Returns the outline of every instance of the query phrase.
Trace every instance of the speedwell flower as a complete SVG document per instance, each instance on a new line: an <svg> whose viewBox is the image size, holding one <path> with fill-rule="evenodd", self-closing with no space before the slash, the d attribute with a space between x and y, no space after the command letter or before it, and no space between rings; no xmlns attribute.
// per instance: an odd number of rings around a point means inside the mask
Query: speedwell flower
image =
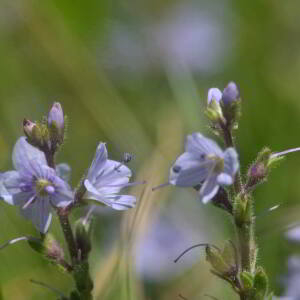
<svg viewBox="0 0 300 300"><path fill-rule="evenodd" d="M139 183L129 183L129 180L132 175L130 169L121 162L109 160L105 143L100 143L97 148L93 161L90 167L86 178L84 184L87 190L83 198L95 200L117 210L125 210L134 207L137 199L131 195L119 195L120 190L124 187L130 186Z"/></svg>
<svg viewBox="0 0 300 300"><path fill-rule="evenodd" d="M201 184L201 187L199 191L200 198L204 204L206 203L214 197L218 191L220 185L229 185L233 184L235 175L239 167L239 164L237 154L234 148L228 148L224 151L212 140L205 137L199 133L194 133L187 137L185 145L185 152L179 156L170 170L169 181L171 184L183 187L194 187Z"/></svg>
<svg viewBox="0 0 300 300"><path fill-rule="evenodd" d="M52 219L51 206L58 207L66 207L73 199L73 194L69 185L57 175L56 171L48 166L46 160L44 153L32 146L27 142L25 137L21 137L17 142L14 148L12 156L13 164L16 170L5 172L0 177L0 198L12 205L19 205L21 208L21 214L32 221L36 228L43 233L47 232Z"/></svg>

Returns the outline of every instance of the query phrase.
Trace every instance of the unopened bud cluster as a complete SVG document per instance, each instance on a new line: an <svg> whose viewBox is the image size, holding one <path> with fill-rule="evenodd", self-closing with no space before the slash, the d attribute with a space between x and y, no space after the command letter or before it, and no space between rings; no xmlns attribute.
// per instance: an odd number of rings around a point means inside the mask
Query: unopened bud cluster
<svg viewBox="0 0 300 300"><path fill-rule="evenodd" d="M31 120L25 119L23 121L23 129L29 143L36 147L45 152L55 153L64 140L65 121L63 120L65 119L61 105L57 102L55 102L49 112L48 115L47 121L37 122L32 122Z"/></svg>

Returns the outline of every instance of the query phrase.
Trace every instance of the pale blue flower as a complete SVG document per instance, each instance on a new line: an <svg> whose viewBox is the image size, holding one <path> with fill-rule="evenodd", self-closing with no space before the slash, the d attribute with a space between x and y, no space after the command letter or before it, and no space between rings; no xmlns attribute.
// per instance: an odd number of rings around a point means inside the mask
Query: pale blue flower
<svg viewBox="0 0 300 300"><path fill-rule="evenodd" d="M212 140L205 137L199 133L194 133L187 137L185 145L185 152L179 156L170 170L169 181L171 184L183 187L193 187L201 184L201 187L199 191L200 198L204 204L206 203L214 197L218 191L220 185L230 185L234 183L235 175L239 167L238 157L234 148L228 148L224 151Z"/></svg>
<svg viewBox="0 0 300 300"><path fill-rule="evenodd" d="M124 187L130 186L139 183L129 183L129 179L133 175L129 168L120 162L109 160L105 143L100 143L97 148L95 156L91 165L88 171L87 177L84 182L84 184L87 190L83 198L95 200L117 210L125 210L134 207L136 203L136 198L131 195L119 195L120 190Z"/></svg>
<svg viewBox="0 0 300 300"><path fill-rule="evenodd" d="M21 214L25 217L31 220L38 230L43 233L47 232L52 219L51 206L58 207L64 207L70 204L73 199L73 194L69 185L57 175L56 171L48 166L44 153L32 146L27 142L25 137L21 137L17 142L14 148L12 156L13 164L16 170L3 173L0 178L0 198L12 205L19 205L21 208ZM62 169L61 166L57 169Z"/></svg>

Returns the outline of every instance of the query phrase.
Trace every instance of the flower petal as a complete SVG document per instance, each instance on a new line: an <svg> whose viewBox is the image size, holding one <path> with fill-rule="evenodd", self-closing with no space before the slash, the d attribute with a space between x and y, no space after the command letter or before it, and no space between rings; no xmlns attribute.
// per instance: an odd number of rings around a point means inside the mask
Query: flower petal
<svg viewBox="0 0 300 300"><path fill-rule="evenodd" d="M116 210L126 210L135 207L136 203L136 199L134 196L130 195L118 195L117 197L111 200L111 207Z"/></svg>
<svg viewBox="0 0 300 300"><path fill-rule="evenodd" d="M63 163L56 165L56 172L58 176L62 179L67 182L69 182L71 175L71 168L68 164L64 163Z"/></svg>
<svg viewBox="0 0 300 300"><path fill-rule="evenodd" d="M227 148L225 152L224 153L224 172L231 176L232 178L235 175L239 168L238 154L237 153L235 149L231 147L232 148Z"/></svg>
<svg viewBox="0 0 300 300"><path fill-rule="evenodd" d="M20 186L21 182L21 178L18 172L16 171L9 171L1 174L0 183L0 198L1 198L8 203L12 205L18 204L13 200L13 196L21 192Z"/></svg>
<svg viewBox="0 0 300 300"><path fill-rule="evenodd" d="M108 156L106 147L105 143L99 143L98 147L97 147L95 155L91 165L88 172L87 178L91 181L93 181L96 176L101 172L106 163Z"/></svg>
<svg viewBox="0 0 300 300"><path fill-rule="evenodd" d="M211 170L213 166L213 162L210 160L205 160L201 161L194 153L186 152L179 156L170 170L169 181L171 184L180 186L184 187L197 185L207 177Z"/></svg>
<svg viewBox="0 0 300 300"><path fill-rule="evenodd" d="M92 183L96 187L98 191L103 188L108 188L110 189L110 193L118 193L122 187L128 183L130 178L132 174L129 168L123 164L119 162L111 160L107 160L105 165L100 173L99 172Z"/></svg>
<svg viewBox="0 0 300 300"><path fill-rule="evenodd" d="M205 181L201 187L199 192L200 196L200 198L204 204L210 201L216 194L218 192L219 186L217 182L217 177L213 175L212 175Z"/></svg>
<svg viewBox="0 0 300 300"><path fill-rule="evenodd" d="M200 156L202 154L214 154L222 158L223 158L223 153L220 147L212 140L203 136L202 134L198 133L194 133L192 134L187 136L185 144L185 151L187 152L196 153Z"/></svg>
<svg viewBox="0 0 300 300"><path fill-rule="evenodd" d="M25 209L21 209L21 213L25 218L30 219L38 230L42 233L46 233L51 223L52 217L52 215L50 211L50 205L48 199L39 197L40 198L37 198L35 202L30 205Z"/></svg>
<svg viewBox="0 0 300 300"><path fill-rule="evenodd" d="M35 147L34 147L27 142L25 137L20 137L22 138L19 138L14 147L12 156L13 164L16 170L21 171L25 173L35 174L36 172L36 166L41 165L47 165L47 162L44 153L39 150Z"/></svg>
<svg viewBox="0 0 300 300"><path fill-rule="evenodd" d="M233 184L233 178L229 175L225 173L222 173L217 176L217 180L218 184L223 185L229 185Z"/></svg>

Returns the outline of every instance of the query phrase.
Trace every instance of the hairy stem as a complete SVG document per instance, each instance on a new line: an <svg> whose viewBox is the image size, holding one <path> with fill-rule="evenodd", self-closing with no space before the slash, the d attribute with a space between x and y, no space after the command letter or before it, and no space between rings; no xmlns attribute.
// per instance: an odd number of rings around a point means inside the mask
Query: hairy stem
<svg viewBox="0 0 300 300"><path fill-rule="evenodd" d="M235 220L235 223L237 235L238 247L240 266L240 271L247 271L253 273L255 272L256 254L256 248L254 236L254 225L253 212L252 201L251 197L244 193L244 189L240 172L238 171L235 178L234 187L234 194L236 201L241 201L240 205L244 208L244 212L243 217ZM221 128L222 128L223 136L226 147L234 147L234 143L231 131L225 124L220 124ZM246 300L250 299L241 287L239 295L241 300ZM242 195L241 197L237 197L238 195Z"/></svg>
<svg viewBox="0 0 300 300"><path fill-rule="evenodd" d="M73 266L76 265L78 259L77 251L78 253L77 248L75 240L71 226L69 222L68 215L64 214L63 211L64 210L58 210L58 215L60 223L68 248L72 263Z"/></svg>

